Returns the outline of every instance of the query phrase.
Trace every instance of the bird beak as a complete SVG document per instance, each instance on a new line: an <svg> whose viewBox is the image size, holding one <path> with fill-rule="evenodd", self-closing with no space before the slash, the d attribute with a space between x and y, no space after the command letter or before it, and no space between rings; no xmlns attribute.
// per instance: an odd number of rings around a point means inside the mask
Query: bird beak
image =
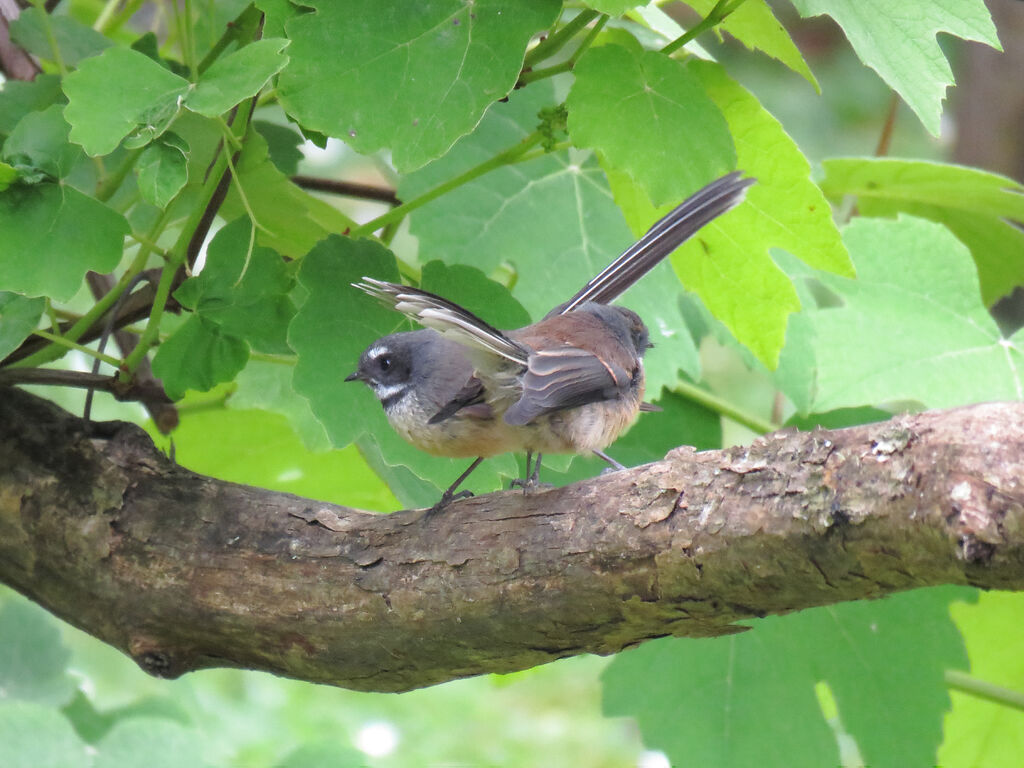
<svg viewBox="0 0 1024 768"><path fill-rule="evenodd" d="M360 373L357 371L349 375L343 380L346 382L350 382L362 379Z"/></svg>

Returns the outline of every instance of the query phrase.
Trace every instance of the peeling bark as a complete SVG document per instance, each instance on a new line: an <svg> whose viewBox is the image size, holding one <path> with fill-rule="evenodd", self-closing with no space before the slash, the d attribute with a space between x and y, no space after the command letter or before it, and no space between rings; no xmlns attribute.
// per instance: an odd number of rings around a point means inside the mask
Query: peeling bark
<svg viewBox="0 0 1024 768"><path fill-rule="evenodd" d="M656 636L714 636L739 631L735 620L874 596L921 586L954 583L1006 589L1024 589L1024 404L991 404L906 416L849 430L776 433L743 448L703 452L676 448L663 461L530 496L508 491L461 501L436 516L417 511L378 515L204 477L169 463L138 427L123 423L90 427L50 403L13 388L0 388L0 579L65 619L129 654L148 672L167 677L210 666L238 666L362 690L399 691L484 672L508 672L582 652L609 654Z"/></svg>

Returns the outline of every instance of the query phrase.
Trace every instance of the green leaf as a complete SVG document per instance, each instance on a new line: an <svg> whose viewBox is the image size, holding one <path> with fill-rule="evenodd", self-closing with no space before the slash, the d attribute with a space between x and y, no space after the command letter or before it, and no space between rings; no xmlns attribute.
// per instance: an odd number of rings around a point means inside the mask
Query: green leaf
<svg viewBox="0 0 1024 768"><path fill-rule="evenodd" d="M0 635L4 640L0 657L0 699L20 699L53 706L63 705L71 699L77 684L67 671L70 652L62 643L60 632L54 619L40 607L29 602L12 600L6 603L0 611Z"/></svg>
<svg viewBox="0 0 1024 768"><path fill-rule="evenodd" d="M316 11L292 18L285 27L292 42L291 63L279 78L278 93L286 110L303 126L341 138L362 154L390 147L395 166L404 173L444 154L459 137L471 131L491 104L509 93L517 80L529 38L555 21L560 8L558 0L523 0L512 7L501 0L433 0L417 3L415 14L400 6L383 6L374 0L303 0Z"/></svg>
<svg viewBox="0 0 1024 768"><path fill-rule="evenodd" d="M1010 178L978 169L938 163L884 158L842 158L823 161L826 175L821 187L829 197L838 200L847 195L856 195L859 214L866 216L894 217L900 212L942 223L970 248L978 269L983 300L987 306L1024 283L1024 232L1012 222L1024 221L1024 186Z"/></svg>
<svg viewBox="0 0 1024 768"><path fill-rule="evenodd" d="M813 348L817 365L817 389L812 410L825 411L841 407L912 401L932 409L990 400L1016 400L1024 398L1024 361L1018 339L1002 339L995 323L981 302L975 268L967 249L941 225L901 215L897 220L857 219L845 228L844 237L858 271L857 281L821 272L817 278L840 299L841 305L807 313L814 332Z"/></svg>
<svg viewBox="0 0 1024 768"><path fill-rule="evenodd" d="M746 0L718 25L718 29L726 31L750 49L759 50L776 59L792 70L805 78L820 93L820 86L793 40L776 18L770 5L764 0ZM686 0L686 4L690 6L705 18L718 0Z"/></svg>
<svg viewBox="0 0 1024 768"><path fill-rule="evenodd" d="M288 294L295 283L281 257L270 249L257 246L250 249L251 222L241 217L221 229L208 246L206 264L198 275L185 281L174 295L182 305L195 311L198 316L219 326L223 333L249 342L255 350L270 354L289 354L291 350L287 342L287 327L296 310Z"/></svg>
<svg viewBox="0 0 1024 768"><path fill-rule="evenodd" d="M241 187L258 224L257 241L260 245L271 248L286 257L301 258L320 240L331 232L346 232L354 225L349 218L332 206L297 187L269 160L266 140L255 131L249 131L240 159L236 163L236 176L220 213L227 220L248 214L237 189Z"/></svg>
<svg viewBox="0 0 1024 768"><path fill-rule="evenodd" d="M195 768L203 766L200 733L196 730L166 719L145 717L136 717L117 722L97 746L97 752L93 768Z"/></svg>
<svg viewBox="0 0 1024 768"><path fill-rule="evenodd" d="M0 290L0 361L21 345L37 326L45 307L45 298L27 298L18 294Z"/></svg>
<svg viewBox="0 0 1024 768"><path fill-rule="evenodd" d="M78 291L87 269L106 274L115 268L121 259L123 239L130 229L124 217L97 201L66 185L46 183L29 186L15 185L0 193L0 258L0 290L9 290L33 296L46 295L60 301L67 301Z"/></svg>
<svg viewBox="0 0 1024 768"><path fill-rule="evenodd" d="M947 715L944 726L945 739L938 753L936 764L947 766L1014 766L1024 752L1024 711L957 690L951 690L952 711ZM971 676L981 681L993 683L1018 691L1024 691L1024 659L1017 638L1007 639L1024 621L1024 594L1008 592L981 592L975 605L963 603L951 605L951 613L964 638L971 663Z"/></svg>
<svg viewBox="0 0 1024 768"><path fill-rule="evenodd" d="M14 128L3 147L2 158L20 171L21 176L29 181L34 172L38 172L52 179L60 179L67 176L83 154L79 147L68 143L69 125L65 122L60 105L52 105L44 110L28 113Z"/></svg>
<svg viewBox="0 0 1024 768"><path fill-rule="evenodd" d="M143 198L159 208L165 208L188 182L187 164L188 146L175 134L168 132L144 150L134 168L137 175L139 191Z"/></svg>
<svg viewBox="0 0 1024 768"><path fill-rule="evenodd" d="M42 74L30 82L7 80L0 91L0 134L9 134L17 123L29 112L42 110L64 98L61 89L61 82L59 76Z"/></svg>
<svg viewBox="0 0 1024 768"><path fill-rule="evenodd" d="M7 768L64 768L91 765L86 746L76 734L68 720L56 710L35 703L0 700L0 764Z"/></svg>
<svg viewBox="0 0 1024 768"><path fill-rule="evenodd" d="M809 163L775 118L762 108L757 99L727 76L719 65L695 61L689 65L722 111L733 133L744 137L738 148L738 167L759 181L748 192L746 203L706 228L672 255L671 261L684 286L696 292L711 312L766 365L774 368L785 339L787 316L799 308L796 290L769 255L768 248L782 248L815 267L852 275L850 261L821 190L810 179ZM623 174L609 174L616 199L637 234L668 209L654 210Z"/></svg>
<svg viewBox="0 0 1024 768"><path fill-rule="evenodd" d="M254 5L264 12L264 22L263 33L268 37L286 37L285 23L294 16L300 13L300 9L289 0L255 0Z"/></svg>
<svg viewBox="0 0 1024 768"><path fill-rule="evenodd" d="M255 120L253 126L267 143L270 160L282 173L289 176L297 173L299 162L303 159L303 155L299 148L305 141L298 132L286 126L267 121Z"/></svg>
<svg viewBox="0 0 1024 768"><path fill-rule="evenodd" d="M154 374L161 379L168 396L175 400L181 398L188 389L207 391L222 382L231 381L244 366L249 356L249 347L243 340L226 332L215 323L200 316L192 315L167 340L162 342L158 348L152 364Z"/></svg>
<svg viewBox="0 0 1024 768"><path fill-rule="evenodd" d="M518 273L512 295L538 320L554 306L563 302L614 259L633 239L610 195L605 177L591 156L562 151L497 169L411 213L409 230L419 238L421 258L428 259L440 254L448 264L469 264L489 274L503 264L511 264ZM551 86L539 83L511 95L509 103L494 106L473 134L459 142L455 151L418 172L402 178L398 195L406 201L521 140L534 127L538 110L554 101ZM650 329L655 346L645 359L648 390L654 392L675 381L679 367L695 376L700 364L691 336L683 331L684 323L677 301L681 289L667 264L661 264L625 294L620 303L638 311Z"/></svg>
<svg viewBox="0 0 1024 768"><path fill-rule="evenodd" d="M71 127L71 139L84 147L87 153L94 156L110 154L128 134L137 129L150 140L164 130L178 110L178 100L188 92L189 83L143 54L127 48L112 47L99 56L84 60L76 71L65 77L64 90L70 100L64 114Z"/></svg>
<svg viewBox="0 0 1024 768"><path fill-rule="evenodd" d="M193 91L185 98L185 106L194 111L210 117L218 116L237 104L259 92L273 76L282 70L289 61L283 51L290 41L281 39L263 39L251 43L223 58L219 58L200 78Z"/></svg>
<svg viewBox="0 0 1024 768"><path fill-rule="evenodd" d="M693 70L662 53L611 44L588 50L574 67L575 81L567 100L569 133L575 146L596 148L604 155L606 165L626 172L643 188L654 205L677 203L706 184L735 168L736 154L729 128L719 108L711 101Z"/></svg>
<svg viewBox="0 0 1024 768"><path fill-rule="evenodd" d="M828 13L840 25L860 59L879 74L883 80L901 96L933 135L938 136L940 131L941 104L949 86L953 84L953 74L936 38L937 33L944 32L969 40L982 42L1001 50L995 27L983 0L904 0L898 3L884 0L793 0L793 4L804 18Z"/></svg>
<svg viewBox="0 0 1024 768"><path fill-rule="evenodd" d="M896 595L883 600L847 603L754 622L751 631L723 638L658 640L618 655L604 671L604 712L610 716L631 715L637 719L647 747L665 751L673 765L741 766L839 765L837 745L815 698L815 684L824 680L834 693L842 722L857 741L866 763L873 766L933 765L942 733L942 716L950 707L943 676L946 668L967 666L963 644L948 614L948 604L965 590L946 587Z"/></svg>
<svg viewBox="0 0 1024 768"><path fill-rule="evenodd" d="M78 20L69 14L48 14L37 6L23 9L20 15L10 26L11 38L26 50L45 60L54 61L54 56L47 31L47 25L51 29L64 64L69 67L77 65L80 60L96 55L114 44L111 40Z"/></svg>

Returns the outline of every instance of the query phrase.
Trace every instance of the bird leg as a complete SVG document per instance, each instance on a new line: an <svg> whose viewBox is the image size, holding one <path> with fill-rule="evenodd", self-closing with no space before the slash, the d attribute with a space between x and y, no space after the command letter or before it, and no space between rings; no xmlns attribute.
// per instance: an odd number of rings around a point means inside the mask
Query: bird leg
<svg viewBox="0 0 1024 768"><path fill-rule="evenodd" d="M472 497L473 493L467 489L455 494L456 490L477 467L485 458L481 456L475 459L467 469L445 490L440 499L435 505L428 510L428 514L432 514L437 513L454 501L460 499Z"/></svg>
<svg viewBox="0 0 1024 768"><path fill-rule="evenodd" d="M623 470L627 468L626 466L620 463L602 451L595 449L593 453L611 465L610 468L606 468L602 473L602 474L613 471Z"/></svg>

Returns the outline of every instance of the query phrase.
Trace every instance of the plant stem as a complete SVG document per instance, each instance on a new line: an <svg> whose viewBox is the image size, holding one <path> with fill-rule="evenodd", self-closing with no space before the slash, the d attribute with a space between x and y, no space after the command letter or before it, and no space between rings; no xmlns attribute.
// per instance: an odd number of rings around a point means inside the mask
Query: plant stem
<svg viewBox="0 0 1024 768"><path fill-rule="evenodd" d="M524 68L529 68L538 62L548 58L562 48L570 39L599 15L598 11L588 9L581 12L554 34L541 42L526 54L524 61Z"/></svg>
<svg viewBox="0 0 1024 768"><path fill-rule="evenodd" d="M673 385L673 389L689 399L741 425L746 427L759 434L765 434L776 430L778 426L760 417L745 412L733 404L687 381L678 381Z"/></svg>
<svg viewBox="0 0 1024 768"><path fill-rule="evenodd" d="M45 331L36 329L32 333L48 340L55 344L65 347L72 350L76 350L93 357L112 366L117 370L121 365L121 361L115 358L96 351L72 341L64 337Z"/></svg>
<svg viewBox="0 0 1024 768"><path fill-rule="evenodd" d="M366 223L352 230L349 235L354 238L370 234L386 225L399 221L409 213L454 189L467 183L499 167L513 163L528 150L544 139L540 132L535 132L524 138L521 142L454 178Z"/></svg>
<svg viewBox="0 0 1024 768"><path fill-rule="evenodd" d="M94 29L109 36L118 30L142 5L145 0L128 0L123 9L115 14L116 8L120 0L108 0L107 4L93 25Z"/></svg>
<svg viewBox="0 0 1024 768"><path fill-rule="evenodd" d="M951 688L1019 710L1024 710L1024 692L1022 692L977 679L959 670L946 670L944 674L947 685Z"/></svg>
<svg viewBox="0 0 1024 768"><path fill-rule="evenodd" d="M719 0L704 19L685 33L662 48L661 53L670 54L682 47L706 31L717 25L738 8L746 0Z"/></svg>
<svg viewBox="0 0 1024 768"><path fill-rule="evenodd" d="M607 22L609 17L603 13L595 24L570 58L565 61L547 68L525 71L521 73L517 85L520 86L566 72L571 71L582 54L588 49Z"/></svg>
<svg viewBox="0 0 1024 768"><path fill-rule="evenodd" d="M143 152L143 148L137 148L127 151L121 163L116 170L102 179L96 186L95 197L101 202L107 202L118 189Z"/></svg>
<svg viewBox="0 0 1024 768"><path fill-rule="evenodd" d="M152 310L145 329L136 347L124 361L124 369L133 372L150 348L158 340L160 323L176 272L186 258L190 241L218 187L222 176L227 170L227 164L224 153L232 151L225 145L203 187L201 199L193 209L169 253L169 257L163 269L155 292Z"/></svg>
<svg viewBox="0 0 1024 768"><path fill-rule="evenodd" d="M46 9L44 0L32 0L32 4L41 14L45 34L59 72L62 77L67 74L67 70L61 54L51 22L50 16Z"/></svg>

